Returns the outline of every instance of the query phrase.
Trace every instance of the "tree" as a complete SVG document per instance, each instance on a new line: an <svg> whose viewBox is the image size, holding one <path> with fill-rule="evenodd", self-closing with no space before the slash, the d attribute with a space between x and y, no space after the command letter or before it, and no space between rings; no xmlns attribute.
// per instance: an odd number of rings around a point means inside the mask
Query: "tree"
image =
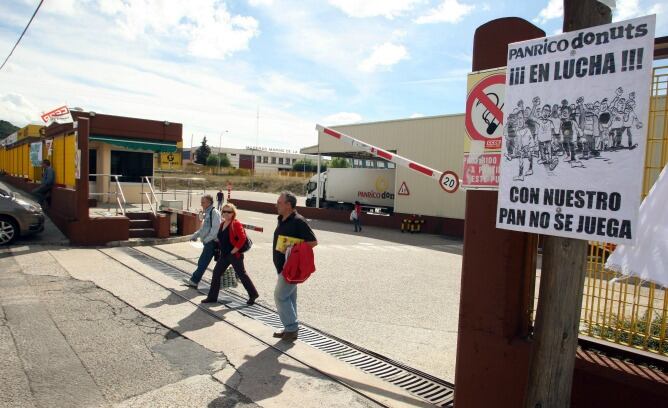
<svg viewBox="0 0 668 408"><path fill-rule="evenodd" d="M303 159L295 162L292 167L293 171L308 172L317 172L317 163L315 163L311 160L307 159ZM327 168L327 163L322 162L321 165L321 171L325 171Z"/></svg>
<svg viewBox="0 0 668 408"><path fill-rule="evenodd" d="M330 161L329 166L331 168L347 168L351 167L349 162L346 158L340 157L335 157Z"/></svg>
<svg viewBox="0 0 668 408"><path fill-rule="evenodd" d="M230 167L231 165L230 161L226 154L211 154L207 159L206 164L207 166L218 167L220 164L220 167Z"/></svg>
<svg viewBox="0 0 668 408"><path fill-rule="evenodd" d="M207 164L207 160L211 153L211 149L209 145L208 147L206 136L202 139L202 143L200 147L196 150L196 158L195 163L204 165Z"/></svg>
<svg viewBox="0 0 668 408"><path fill-rule="evenodd" d="M0 140L4 139L4 138L18 130L19 128L15 126L9 122L2 120L0 120Z"/></svg>

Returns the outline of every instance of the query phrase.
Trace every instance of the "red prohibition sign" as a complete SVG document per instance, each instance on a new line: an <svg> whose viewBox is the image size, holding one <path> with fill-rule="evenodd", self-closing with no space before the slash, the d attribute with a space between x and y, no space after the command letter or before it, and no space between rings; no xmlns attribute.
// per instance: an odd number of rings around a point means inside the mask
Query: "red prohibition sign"
<svg viewBox="0 0 668 408"><path fill-rule="evenodd" d="M456 173L452 171L446 171L442 173L442 174L439 180L439 184L443 190L449 193L454 193L459 187L459 179Z"/></svg>
<svg viewBox="0 0 668 408"><path fill-rule="evenodd" d="M472 121L472 109L475 101L479 100L501 125L503 124L503 113L499 108L486 94L485 90L492 85L499 84L505 84L505 74L496 74L485 78L474 86L468 96L466 106L465 125L469 135L472 139L486 142L486 144L492 144L500 146L501 137L492 139L486 137L476 129Z"/></svg>

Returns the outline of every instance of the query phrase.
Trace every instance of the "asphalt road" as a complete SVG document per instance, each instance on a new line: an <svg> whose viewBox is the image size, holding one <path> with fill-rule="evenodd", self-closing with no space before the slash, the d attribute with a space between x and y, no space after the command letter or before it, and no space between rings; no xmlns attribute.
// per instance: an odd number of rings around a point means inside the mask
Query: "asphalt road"
<svg viewBox="0 0 668 408"><path fill-rule="evenodd" d="M421 234L410 235L391 230L369 227L361 233L354 233L352 225L316 220L309 221L320 243L315 250L317 271L299 290L299 315L301 320L337 336L447 380L454 381L454 377L461 268L461 242L449 240L440 236ZM264 232L248 232L255 244L246 257L246 267L260 294L259 302L274 309L273 290L277 277L271 258L271 243L277 215L240 211L239 219L243 222L264 227ZM163 250L196 261L200 251L187 243L157 246ZM160 251L153 251L156 256L168 256ZM240 293L245 292L240 285L236 291Z"/></svg>

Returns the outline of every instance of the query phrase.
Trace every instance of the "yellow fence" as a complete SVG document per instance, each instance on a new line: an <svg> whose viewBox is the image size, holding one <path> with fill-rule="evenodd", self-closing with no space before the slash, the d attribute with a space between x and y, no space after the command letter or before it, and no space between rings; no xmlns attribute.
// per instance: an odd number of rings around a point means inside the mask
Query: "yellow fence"
<svg viewBox="0 0 668 408"><path fill-rule="evenodd" d="M668 356L667 322L668 318L668 299L665 288L650 282L643 282L637 278L628 278L605 269L603 264L615 246L599 242L590 242L581 318L580 333L624 345ZM654 68L648 130L648 137L643 188L643 197L646 196L663 168L668 162L668 107L666 103L668 84L668 66Z"/></svg>
<svg viewBox="0 0 668 408"><path fill-rule="evenodd" d="M76 146L74 132L68 135L55 137L53 140L51 154L48 155L46 143L42 142L43 158L47 158L51 160L51 164L54 170L56 178L55 180L56 184L64 185L71 188L75 187L75 152ZM41 167L32 166L30 159L30 144L23 144L0 149L0 170L12 176L30 179L35 182L39 182L41 178Z"/></svg>

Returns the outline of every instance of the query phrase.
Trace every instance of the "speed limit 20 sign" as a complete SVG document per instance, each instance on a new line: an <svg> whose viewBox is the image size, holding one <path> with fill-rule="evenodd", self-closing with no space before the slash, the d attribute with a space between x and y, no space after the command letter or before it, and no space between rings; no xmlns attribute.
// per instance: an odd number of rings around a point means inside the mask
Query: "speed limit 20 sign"
<svg viewBox="0 0 668 408"><path fill-rule="evenodd" d="M445 171L441 176L439 180L439 184L441 188L445 191L449 193L454 193L459 187L459 180L457 176L454 172L450 171Z"/></svg>

